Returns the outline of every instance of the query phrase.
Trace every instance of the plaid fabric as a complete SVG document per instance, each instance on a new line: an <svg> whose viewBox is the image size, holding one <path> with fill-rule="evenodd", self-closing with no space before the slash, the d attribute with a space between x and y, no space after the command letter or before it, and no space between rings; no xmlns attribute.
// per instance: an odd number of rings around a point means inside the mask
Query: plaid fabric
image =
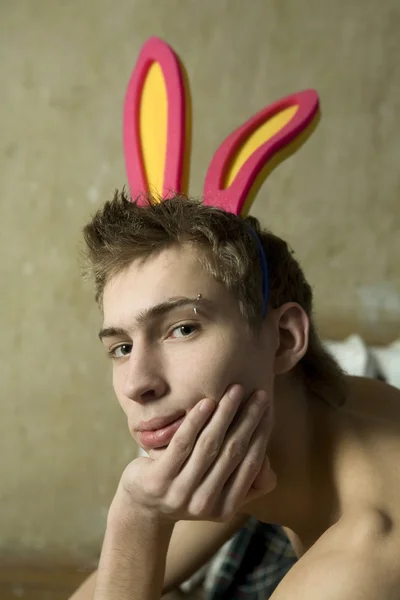
<svg viewBox="0 0 400 600"><path fill-rule="evenodd" d="M262 523L251 517L245 527L238 532L232 539L226 554L210 587L206 596L206 600L264 600L269 598L285 575L297 560L289 540L281 527Z"/></svg>

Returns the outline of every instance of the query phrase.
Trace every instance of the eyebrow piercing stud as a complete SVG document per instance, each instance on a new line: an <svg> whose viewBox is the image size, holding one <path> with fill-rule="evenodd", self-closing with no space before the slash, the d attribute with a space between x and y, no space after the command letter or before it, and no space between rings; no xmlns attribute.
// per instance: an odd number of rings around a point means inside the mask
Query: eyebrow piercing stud
<svg viewBox="0 0 400 600"><path fill-rule="evenodd" d="M196 299L196 303L201 299L202 295L200 294L199 293ZM195 314L199 313L198 312L198 310L196 306L193 309Z"/></svg>

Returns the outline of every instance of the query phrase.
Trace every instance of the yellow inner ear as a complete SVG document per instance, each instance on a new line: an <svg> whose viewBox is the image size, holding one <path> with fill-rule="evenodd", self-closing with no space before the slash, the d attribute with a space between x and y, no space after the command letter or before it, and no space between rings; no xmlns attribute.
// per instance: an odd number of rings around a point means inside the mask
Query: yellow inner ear
<svg viewBox="0 0 400 600"><path fill-rule="evenodd" d="M225 175L224 188L228 188L233 182L239 171L243 165L258 148L278 133L294 116L298 109L298 106L293 106L283 110L275 115L264 123L250 135L250 136L237 151Z"/></svg>
<svg viewBox="0 0 400 600"><path fill-rule="evenodd" d="M166 158L167 136L167 115L168 103L165 83L162 71L158 63L153 63L148 72L143 87L140 105L140 118L139 122L141 147L144 167L149 191L161 200L163 191L164 171Z"/></svg>

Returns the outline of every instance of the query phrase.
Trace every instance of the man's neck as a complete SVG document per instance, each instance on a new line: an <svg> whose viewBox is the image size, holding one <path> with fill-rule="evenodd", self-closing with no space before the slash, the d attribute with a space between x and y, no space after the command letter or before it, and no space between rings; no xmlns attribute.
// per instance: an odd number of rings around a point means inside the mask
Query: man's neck
<svg viewBox="0 0 400 600"><path fill-rule="evenodd" d="M300 381L293 378L282 377L276 381L274 405L274 426L268 449L271 465L277 476L277 486L273 492L253 502L246 507L249 514L264 522L275 523L289 528L299 536L306 549L329 527L336 521L338 513L338 501L335 480L335 459L338 443L340 445L338 421L341 415L321 399L309 396Z"/></svg>

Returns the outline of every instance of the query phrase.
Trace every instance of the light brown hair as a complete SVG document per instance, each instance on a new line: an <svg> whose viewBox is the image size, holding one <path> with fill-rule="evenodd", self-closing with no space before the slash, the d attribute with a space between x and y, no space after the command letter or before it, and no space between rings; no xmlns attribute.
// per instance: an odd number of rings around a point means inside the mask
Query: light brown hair
<svg viewBox="0 0 400 600"><path fill-rule="evenodd" d="M101 307L104 287L113 276L127 268L135 258L142 257L161 251L172 244L192 243L202 248L203 266L237 298L242 316L256 332L262 320L262 275L257 246L249 226L257 233L264 247L268 263L270 288L269 305L276 308L287 302L296 302L304 309L310 320L309 342L307 352L300 362L298 370L308 390L337 406L344 403L344 377L340 368L324 347L317 333L313 319L313 299L312 290L290 248L284 240L261 228L259 221L253 217L242 218L217 208L206 206L196 200L179 196L160 202L149 196L145 204L140 206L123 191L116 193L112 201L107 202L94 216L84 229L84 237L86 244L86 273L92 277L95 285L96 300Z"/></svg>

